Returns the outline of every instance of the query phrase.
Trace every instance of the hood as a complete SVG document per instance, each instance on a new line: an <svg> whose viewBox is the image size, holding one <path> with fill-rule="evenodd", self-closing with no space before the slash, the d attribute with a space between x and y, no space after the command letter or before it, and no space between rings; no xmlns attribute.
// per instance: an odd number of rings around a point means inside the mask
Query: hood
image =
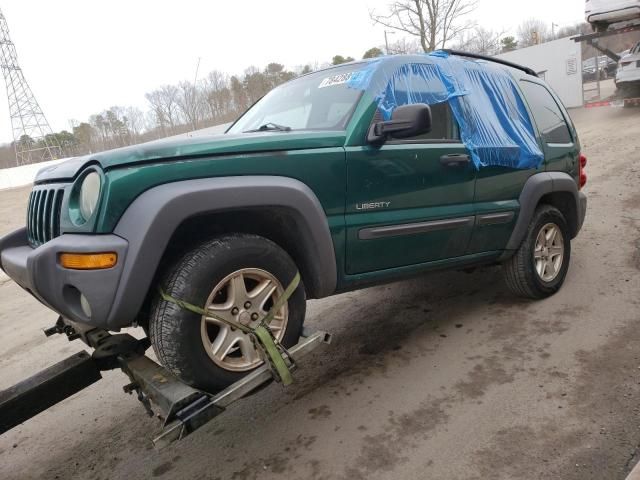
<svg viewBox="0 0 640 480"><path fill-rule="evenodd" d="M345 131L294 131L292 132L264 132L228 135L221 135L184 138L176 140L161 140L79 157L42 169L35 178L36 183L73 179L87 164L98 163L104 170L142 163L205 156L216 156L251 153L341 147L345 142Z"/></svg>

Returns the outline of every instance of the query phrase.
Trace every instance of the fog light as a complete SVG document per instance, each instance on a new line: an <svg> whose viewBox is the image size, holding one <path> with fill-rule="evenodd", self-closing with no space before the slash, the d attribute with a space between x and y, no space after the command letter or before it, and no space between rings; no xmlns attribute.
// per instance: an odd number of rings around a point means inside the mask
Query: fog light
<svg viewBox="0 0 640 480"><path fill-rule="evenodd" d="M117 254L113 252L107 253L90 253L86 254L66 253L61 253L59 257L59 264L65 268L79 270L109 269L115 266L117 262Z"/></svg>
<svg viewBox="0 0 640 480"><path fill-rule="evenodd" d="M80 294L80 303L83 313L89 318L91 318L92 313L90 305L87 299L84 295Z"/></svg>

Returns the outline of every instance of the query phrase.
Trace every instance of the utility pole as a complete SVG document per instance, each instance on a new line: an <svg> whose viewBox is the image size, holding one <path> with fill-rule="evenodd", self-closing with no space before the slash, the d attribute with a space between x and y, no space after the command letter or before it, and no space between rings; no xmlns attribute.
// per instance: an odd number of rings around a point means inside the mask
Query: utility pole
<svg viewBox="0 0 640 480"><path fill-rule="evenodd" d="M390 54L389 51L388 34L393 34L396 32L384 30L385 43L386 53L388 55Z"/></svg>
<svg viewBox="0 0 640 480"><path fill-rule="evenodd" d="M194 89L197 83L199 70L201 59L201 57L198 57L195 73L194 80L193 85L194 83Z"/></svg>
<svg viewBox="0 0 640 480"><path fill-rule="evenodd" d="M17 165L22 165L50 160L60 157L61 147L53 136L53 132L32 92L18 63L16 48L10 38L6 19L0 10L0 65L6 86Z"/></svg>

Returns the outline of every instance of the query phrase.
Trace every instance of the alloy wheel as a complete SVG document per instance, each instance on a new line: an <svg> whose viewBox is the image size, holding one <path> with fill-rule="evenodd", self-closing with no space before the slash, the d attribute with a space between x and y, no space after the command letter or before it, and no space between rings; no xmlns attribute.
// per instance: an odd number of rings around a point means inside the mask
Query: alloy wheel
<svg viewBox="0 0 640 480"><path fill-rule="evenodd" d="M536 272L541 280L548 283L553 281L557 277L561 270L564 258L564 240L562 232L556 223L548 223L541 228L536 239L534 253L534 261Z"/></svg>
<svg viewBox="0 0 640 480"><path fill-rule="evenodd" d="M259 365L262 361L249 336L236 328L231 327L215 317L218 317L245 325L252 325L264 317L285 290L276 277L264 270L255 268L244 268L228 275L215 286L207 300L205 308L212 316L203 315L201 331L203 343L209 357L221 368L231 371L247 371ZM286 303L275 315L269 325L276 340L282 340L285 333L288 320L288 308Z"/></svg>

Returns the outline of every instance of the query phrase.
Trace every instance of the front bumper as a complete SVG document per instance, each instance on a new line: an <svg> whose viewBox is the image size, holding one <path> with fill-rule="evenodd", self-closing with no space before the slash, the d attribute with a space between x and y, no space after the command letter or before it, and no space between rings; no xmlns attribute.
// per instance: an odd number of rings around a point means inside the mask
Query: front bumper
<svg viewBox="0 0 640 480"><path fill-rule="evenodd" d="M116 235L92 235L64 234L35 249L30 246L27 239L26 227L0 238L0 266L4 272L23 288L31 293L43 303L64 317L79 322L103 328L108 328L108 319L114 304L128 249L127 241ZM73 270L64 268L59 265L58 258L60 254L65 253L82 253L115 252L118 256L118 261L115 267L102 270ZM90 317L82 310L80 299L82 294L87 300L91 309Z"/></svg>
<svg viewBox="0 0 640 480"><path fill-rule="evenodd" d="M623 68L618 69L615 81L617 85L624 84L636 84L640 83L640 66L636 66L640 61L640 60L634 60L634 65Z"/></svg>

